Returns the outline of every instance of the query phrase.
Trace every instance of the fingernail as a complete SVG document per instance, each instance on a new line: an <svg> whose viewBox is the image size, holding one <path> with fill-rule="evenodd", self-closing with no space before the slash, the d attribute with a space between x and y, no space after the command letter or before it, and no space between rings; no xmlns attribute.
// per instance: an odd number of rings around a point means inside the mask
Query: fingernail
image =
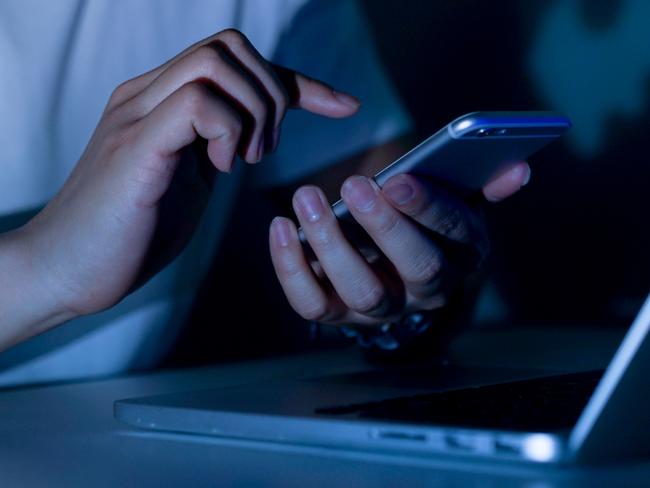
<svg viewBox="0 0 650 488"><path fill-rule="evenodd" d="M415 193L414 189L409 185L405 183L399 183L388 187L383 190L390 200L397 205L404 205L410 201L411 201Z"/></svg>
<svg viewBox="0 0 650 488"><path fill-rule="evenodd" d="M259 162L262 158L264 154L265 150L265 137L263 133L262 133L260 137L257 154L257 162Z"/></svg>
<svg viewBox="0 0 650 488"><path fill-rule="evenodd" d="M526 165L524 170L525 172L524 178L523 182L521 186L526 186L529 182L531 178L531 171L530 167Z"/></svg>
<svg viewBox="0 0 650 488"><path fill-rule="evenodd" d="M323 214L324 208L321 200L317 192L314 188L307 187L299 190L297 196L297 209L301 217L311 222L315 222L319 220Z"/></svg>
<svg viewBox="0 0 650 488"><path fill-rule="evenodd" d="M282 247L288 247L291 239L291 230L287 221L280 217L275 217L272 222L271 227L271 232L272 238L276 244Z"/></svg>
<svg viewBox="0 0 650 488"><path fill-rule="evenodd" d="M367 178L363 176L356 176L347 179L341 190L342 196L345 200L352 204L358 211L366 212L371 211L375 204L377 194L376 190L371 184Z"/></svg>
<svg viewBox="0 0 650 488"><path fill-rule="evenodd" d="M345 93L338 92L335 90L331 90L336 99L342 103L356 109L360 106L360 102L357 98Z"/></svg>

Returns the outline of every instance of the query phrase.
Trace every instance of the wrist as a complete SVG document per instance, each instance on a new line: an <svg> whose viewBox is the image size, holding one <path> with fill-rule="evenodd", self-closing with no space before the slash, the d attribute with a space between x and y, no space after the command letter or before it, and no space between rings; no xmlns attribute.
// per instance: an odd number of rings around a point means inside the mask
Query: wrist
<svg viewBox="0 0 650 488"><path fill-rule="evenodd" d="M38 260L34 260L32 238L26 226L0 235L0 279L1 283L0 302L1 317L0 330L0 351L19 342L73 318L75 314L61 306L46 285L43 275L35 264Z"/></svg>
<svg viewBox="0 0 650 488"><path fill-rule="evenodd" d="M66 305L59 297L60 293L55 287L56 282L52 277L52 271L47 265L46 253L51 246L46 243L48 239L43 239L40 229L32 221L16 231L19 233L20 248L22 252L28 278L26 285L39 300L41 306L39 312L42 319L48 322L55 322L54 326L82 315Z"/></svg>

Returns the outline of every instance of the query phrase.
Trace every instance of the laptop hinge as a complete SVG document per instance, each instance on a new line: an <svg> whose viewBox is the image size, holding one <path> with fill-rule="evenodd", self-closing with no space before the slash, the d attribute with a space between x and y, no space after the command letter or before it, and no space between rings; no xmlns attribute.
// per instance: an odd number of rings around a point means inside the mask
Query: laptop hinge
<svg viewBox="0 0 650 488"><path fill-rule="evenodd" d="M650 414L650 387L648 379L650 375L650 340L647 335L650 328L650 297L648 297L632 325L628 331L569 437L569 450L573 452L577 461L589 463L600 461L630 459L650 456Z"/></svg>

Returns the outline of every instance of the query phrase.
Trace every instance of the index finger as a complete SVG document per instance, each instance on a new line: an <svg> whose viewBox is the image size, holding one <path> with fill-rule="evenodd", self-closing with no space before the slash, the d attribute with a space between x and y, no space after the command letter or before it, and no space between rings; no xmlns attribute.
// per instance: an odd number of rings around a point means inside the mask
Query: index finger
<svg viewBox="0 0 650 488"><path fill-rule="evenodd" d="M323 82L309 77L299 72L277 65L272 65L289 95L291 108L300 108L316 114L334 118L341 118L350 116L357 112L361 104L357 98L345 93L337 91Z"/></svg>
<svg viewBox="0 0 650 488"><path fill-rule="evenodd" d="M340 118L347 117L356 113L360 106L359 100L348 94L336 91L325 83L308 77L301 73L278 65L271 65L272 69L280 80L289 97L290 107L303 109L313 113L334 118ZM238 32L236 36L232 35L232 29L226 29L194 44L160 66L122 84L119 95L114 103L118 105L136 96L171 66L198 49L213 42L226 38L240 37L245 40L244 44L253 47L249 40L242 34ZM258 75L264 71L256 69L255 71ZM256 57L251 55L249 61Z"/></svg>

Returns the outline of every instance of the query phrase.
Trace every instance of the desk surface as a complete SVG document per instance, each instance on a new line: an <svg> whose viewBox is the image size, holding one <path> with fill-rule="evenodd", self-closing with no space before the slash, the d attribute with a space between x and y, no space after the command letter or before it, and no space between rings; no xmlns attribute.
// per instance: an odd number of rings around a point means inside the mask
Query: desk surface
<svg viewBox="0 0 650 488"><path fill-rule="evenodd" d="M548 488L558 486L648 486L650 482L650 463L605 467L570 469L473 463L440 458L424 459L313 448L299 450L290 446L138 431L115 421L112 416L112 404L115 399L254 382L267 379L336 373L369 368L354 350L344 350L175 371L72 384L0 391L0 485L16 487L48 486L233 486L455 486ZM469 334L454 345L450 354L453 361L486 361L497 364L543 365L558 370L606 365L621 332L606 331L548 332L529 331Z"/></svg>

